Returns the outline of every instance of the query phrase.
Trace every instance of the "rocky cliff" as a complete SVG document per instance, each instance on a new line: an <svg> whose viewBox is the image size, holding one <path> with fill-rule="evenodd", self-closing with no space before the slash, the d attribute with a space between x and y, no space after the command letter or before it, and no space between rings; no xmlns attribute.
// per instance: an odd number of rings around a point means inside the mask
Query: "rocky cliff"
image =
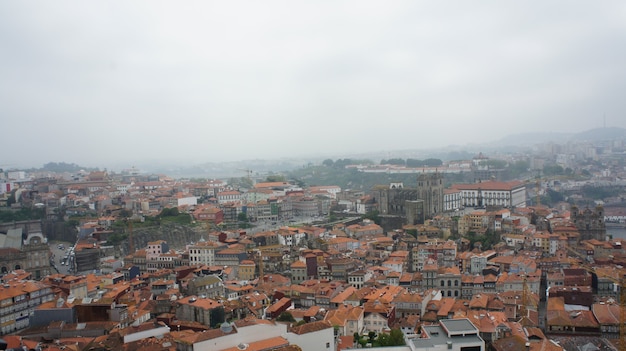
<svg viewBox="0 0 626 351"><path fill-rule="evenodd" d="M206 237L207 230L201 226L186 226L178 224L164 224L160 226L141 228L135 228L132 234L132 238L135 250L145 248L148 242L159 240L165 240L169 245L171 249L181 249L191 242L198 242L202 236ZM129 253L129 237L119 245L122 253L127 254Z"/></svg>

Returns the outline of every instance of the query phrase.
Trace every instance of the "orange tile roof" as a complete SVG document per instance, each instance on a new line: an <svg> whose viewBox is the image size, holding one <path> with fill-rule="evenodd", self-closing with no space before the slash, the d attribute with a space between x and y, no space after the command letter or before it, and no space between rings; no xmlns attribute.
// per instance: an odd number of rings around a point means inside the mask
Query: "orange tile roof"
<svg viewBox="0 0 626 351"><path fill-rule="evenodd" d="M246 351L261 351L272 350L281 347L285 347L289 345L288 340L282 337L275 337L253 342L247 345ZM240 351L241 349L237 346L229 348L224 349L221 351Z"/></svg>

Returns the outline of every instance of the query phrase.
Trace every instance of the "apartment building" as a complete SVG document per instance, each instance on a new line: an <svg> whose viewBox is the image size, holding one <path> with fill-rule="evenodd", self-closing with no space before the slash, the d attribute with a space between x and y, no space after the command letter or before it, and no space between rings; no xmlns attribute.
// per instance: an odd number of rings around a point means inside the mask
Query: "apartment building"
<svg viewBox="0 0 626 351"><path fill-rule="evenodd" d="M37 281L27 280L13 280L3 283L0 287L0 335L11 333L29 327L29 317L34 311L37 306L54 299L53 292L49 285Z"/></svg>

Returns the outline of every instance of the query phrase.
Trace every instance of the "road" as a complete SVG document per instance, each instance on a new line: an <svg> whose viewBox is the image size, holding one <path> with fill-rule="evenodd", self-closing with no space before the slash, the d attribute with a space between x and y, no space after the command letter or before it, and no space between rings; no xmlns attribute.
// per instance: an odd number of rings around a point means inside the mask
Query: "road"
<svg viewBox="0 0 626 351"><path fill-rule="evenodd" d="M67 264L62 266L61 262L65 257L69 251L69 247L71 247L71 243L62 242L58 242L54 241L49 243L50 250L53 256L54 266L59 273L64 274L69 274L69 268L70 268ZM65 250L58 249L58 244L64 244Z"/></svg>

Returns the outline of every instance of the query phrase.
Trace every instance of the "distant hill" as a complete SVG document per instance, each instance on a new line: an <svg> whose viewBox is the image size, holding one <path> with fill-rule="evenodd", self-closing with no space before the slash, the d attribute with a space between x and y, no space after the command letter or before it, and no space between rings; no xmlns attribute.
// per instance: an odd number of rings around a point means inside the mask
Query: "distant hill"
<svg viewBox="0 0 626 351"><path fill-rule="evenodd" d="M607 128L598 128L585 131L578 133L565 133L543 132L512 134L492 143L488 144L488 146L530 146L543 143L552 142L559 143L571 141L597 141L619 139L626 138L626 129L618 127L611 127Z"/></svg>
<svg viewBox="0 0 626 351"><path fill-rule="evenodd" d="M626 129L617 127L610 127L608 128L599 128L593 129L576 134L572 136L572 140L583 141L600 141L607 140L622 139L626 138Z"/></svg>
<svg viewBox="0 0 626 351"><path fill-rule="evenodd" d="M545 132L534 132L532 133L522 133L509 135L491 144L494 144L500 146L532 146L532 145L550 142L565 142L571 139L574 134L567 133Z"/></svg>

